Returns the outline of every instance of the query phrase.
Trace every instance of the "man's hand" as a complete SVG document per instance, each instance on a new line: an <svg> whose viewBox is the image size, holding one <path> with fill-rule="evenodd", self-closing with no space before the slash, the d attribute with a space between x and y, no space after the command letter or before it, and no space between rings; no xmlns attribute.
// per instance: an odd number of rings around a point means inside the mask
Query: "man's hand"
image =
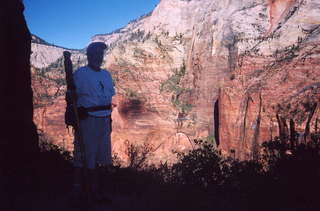
<svg viewBox="0 0 320 211"><path fill-rule="evenodd" d="M113 96L112 99L112 108L114 108L118 106L120 100L118 96Z"/></svg>

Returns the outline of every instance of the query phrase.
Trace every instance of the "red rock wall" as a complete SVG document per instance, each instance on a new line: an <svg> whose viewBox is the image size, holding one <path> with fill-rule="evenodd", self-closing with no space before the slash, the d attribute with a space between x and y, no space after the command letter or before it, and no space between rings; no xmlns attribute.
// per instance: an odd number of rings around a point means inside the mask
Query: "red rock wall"
<svg viewBox="0 0 320 211"><path fill-rule="evenodd" d="M250 86L244 90L241 78L251 76L253 69L259 69L258 67L253 68L249 65L246 65L237 70L239 74L236 79L230 82L228 88L223 88L219 96L220 106L220 146L227 154L231 149L235 150L239 158L251 158L255 152L255 147L265 141L271 140L274 136L287 137L293 136L293 132L298 132L306 135L306 142L310 132L318 131L316 124L319 114L318 110L319 98L319 86L317 79L319 76L319 57L318 59L319 48L315 43L303 45L300 50L300 55L289 62L285 62L268 69L269 73L264 72L258 81L257 78L247 79L245 84ZM305 60L304 56L306 52L317 57ZM261 65L268 67L269 63L267 59L266 63ZM248 63L250 64L254 58L248 58Z"/></svg>
<svg viewBox="0 0 320 211"><path fill-rule="evenodd" d="M318 18L317 1L313 0L249 1L215 1L207 0L187 2L183 1L163 0L151 16L138 22L139 32L146 30L140 38L131 39L131 35L138 34L133 26L127 34L122 32L120 41L115 43L106 57L106 67L112 72L117 88L118 107L113 111L113 151L125 158L125 143L128 141L138 145L149 142L154 148L154 155L151 160L156 162L173 159L172 151L192 149L194 139L215 138L222 152L243 159L256 157L261 143L277 136L295 138L294 133L300 132L300 141L308 140L308 133L318 130L318 107L319 49L319 41L320 27L313 21L309 21L309 16L313 20ZM47 112L45 125L49 135L58 143L66 137L63 121L63 100L59 99ZM175 21L182 24L167 23L170 14L176 14ZM185 70L183 74L178 73L182 66ZM68 141L68 146L72 146L72 138ZM169 82L169 88L162 88ZM186 109L186 105L191 105L191 109ZM41 113L36 118L40 121ZM59 123L56 118L61 118Z"/></svg>
<svg viewBox="0 0 320 211"><path fill-rule="evenodd" d="M189 45L188 66L188 76L185 80L185 86L190 87L194 90L192 98L195 108L192 113L197 116L196 125L193 129L197 131L197 135L201 137L214 134L219 143L219 147L224 154L235 153L235 156L241 159L249 159L257 156L260 144L277 136L284 138L285 136L294 137L293 133L305 134L303 139L308 140L308 133L317 129L315 125L318 120L317 105L319 101L318 94L317 78L319 77L319 50L318 46L319 40L319 27L315 25L300 24L299 16L306 12L309 5L304 1L269 1L266 9L262 8L258 17L264 19L263 11L267 10L269 26L264 27L263 22L255 20L254 24L262 25L258 33L256 28L244 28L250 26L251 15L247 15L246 24L239 28L236 22L244 17L240 12L238 16L219 24L220 19L216 23L213 39L209 21L198 26ZM261 35L255 35L243 40L239 34L254 33ZM218 101L218 118L214 120L216 106L213 105ZM226 9L226 13L230 11L234 5L229 4ZM300 27L306 27L310 30L301 33Z"/></svg>

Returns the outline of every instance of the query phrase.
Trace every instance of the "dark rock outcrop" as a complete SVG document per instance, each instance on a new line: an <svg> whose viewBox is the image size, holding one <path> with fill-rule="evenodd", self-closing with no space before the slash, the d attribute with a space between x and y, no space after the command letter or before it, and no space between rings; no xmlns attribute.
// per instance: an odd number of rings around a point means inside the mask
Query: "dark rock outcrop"
<svg viewBox="0 0 320 211"><path fill-rule="evenodd" d="M0 109L1 124L0 147L0 166L14 169L16 164L24 162L27 167L36 160L38 149L38 137L36 127L33 121L33 107L31 83L30 61L31 47L31 36L26 24L23 13L24 7L21 1L17 0L7 0L1 3L0 12L0 43L1 47L0 52L0 62L1 66L0 89L1 98Z"/></svg>

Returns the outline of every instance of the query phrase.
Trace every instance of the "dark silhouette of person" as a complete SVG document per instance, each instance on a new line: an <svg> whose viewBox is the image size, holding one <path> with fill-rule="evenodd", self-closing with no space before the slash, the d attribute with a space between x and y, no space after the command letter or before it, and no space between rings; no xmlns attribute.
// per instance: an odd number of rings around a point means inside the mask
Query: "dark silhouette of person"
<svg viewBox="0 0 320 211"><path fill-rule="evenodd" d="M74 164L75 172L74 191L80 194L81 190L86 190L90 196L94 200L99 196L98 165L107 167L112 165L111 146L111 124L112 98L115 94L114 86L111 75L107 70L100 68L102 64L104 56L104 53L107 48L106 44L99 42L94 42L89 45L86 50L88 62L88 65L80 68L74 72L73 77L76 89L77 102L77 106L79 110L80 124L80 129L81 133L75 133L74 148ZM80 140L79 134L82 136ZM80 158L84 155L84 159ZM87 176L84 179L83 175ZM86 173L82 174L84 170ZM81 144L83 144L83 150Z"/></svg>

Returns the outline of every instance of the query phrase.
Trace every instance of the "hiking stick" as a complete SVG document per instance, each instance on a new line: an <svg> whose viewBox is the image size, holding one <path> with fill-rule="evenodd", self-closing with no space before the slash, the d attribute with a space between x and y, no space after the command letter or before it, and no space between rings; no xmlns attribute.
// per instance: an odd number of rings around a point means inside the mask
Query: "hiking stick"
<svg viewBox="0 0 320 211"><path fill-rule="evenodd" d="M77 104L76 87L74 83L73 76L73 67L71 59L71 53L67 51L63 51L64 61L64 66L66 75L67 89L67 90L71 92L71 102L73 111L74 111L76 123L75 132L75 136L76 134L80 145L80 149L81 161L83 165L84 169L84 176L86 179L86 174L87 164L85 156L85 147L82 132L80 128L80 121L78 113ZM88 194L89 191L87 183L85 186L85 190Z"/></svg>

